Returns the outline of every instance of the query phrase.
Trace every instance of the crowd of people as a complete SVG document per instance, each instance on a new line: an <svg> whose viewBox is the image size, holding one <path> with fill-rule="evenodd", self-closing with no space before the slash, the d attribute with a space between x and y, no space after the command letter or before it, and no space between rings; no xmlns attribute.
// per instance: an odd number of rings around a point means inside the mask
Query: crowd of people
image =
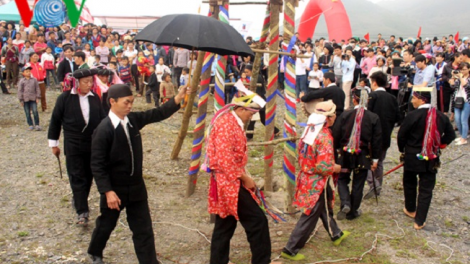
<svg viewBox="0 0 470 264"><path fill-rule="evenodd" d="M438 169L440 151L456 139L455 129L460 133L455 145L467 145L470 110L470 51L468 38L454 40L452 35L438 39L403 39L392 36L387 41L379 34L377 41L370 42L354 38L339 42L322 39L301 41L296 33L297 42L294 48L297 100L308 117L307 125L299 141L298 150L299 170L293 204L303 213L281 254L285 259L298 260L305 258L299 251L303 248L320 218L334 244L338 246L351 233L340 229L336 220L355 220L363 214L360 208L362 200L380 196L383 188L383 164L390 146L393 129L399 126L397 142L404 168L403 179L405 202L404 214L414 219L413 227L418 230L425 227ZM37 108L39 103L43 112L47 111L46 90L58 89L63 91L56 101L48 130L48 144L55 156L60 157L59 139L63 130L67 169L73 196L73 206L77 215L77 226L87 226L90 217L88 198L94 178L101 197L100 208L88 251L94 263L103 263L103 252L122 209L126 210L139 263L157 263L153 231L142 172L142 145L139 131L146 125L166 119L178 110L183 99L190 91L188 81L196 66L197 52L135 40L136 33L129 31L121 35L110 27L88 24L73 28L66 24L52 28L33 26L26 30L22 23L0 21L0 37L2 72L0 78L3 93L8 94L16 88L19 101L24 109L29 130L41 130ZM253 77L254 57L227 56L226 81L240 83L225 88L226 106L216 113L208 129L204 166L211 176L209 192L209 212L217 215L212 239L210 263L228 263L231 238L239 220L245 229L253 253L252 262L262 264L271 262L269 227L263 208L271 215L246 167L248 159L245 143L254 136L245 132L245 124L250 122L247 130L254 130L253 116L258 113L264 125L267 71L270 57L265 54L261 62L256 91L249 91L244 87ZM155 108L144 112L132 113L133 97L145 97L150 105L154 99ZM283 90L284 60L279 57L279 87ZM341 205L336 217L333 212L334 196L337 188ZM211 69L213 83L217 64L217 57ZM247 45L256 45L257 41L247 36ZM364 196L365 182L370 188ZM275 127L275 137L281 133Z"/></svg>

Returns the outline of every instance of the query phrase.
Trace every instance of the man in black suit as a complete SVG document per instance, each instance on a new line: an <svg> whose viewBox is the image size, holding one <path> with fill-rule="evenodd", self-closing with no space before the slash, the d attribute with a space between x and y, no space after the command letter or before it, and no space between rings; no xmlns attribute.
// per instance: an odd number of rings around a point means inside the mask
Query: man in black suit
<svg viewBox="0 0 470 264"><path fill-rule="evenodd" d="M379 116L382 130L382 147L377 168L374 172L369 171L367 181L370 189L364 197L364 199L372 198L375 194L373 181L375 181L376 192L379 196L382 188L383 176L383 162L386 156L386 153L391 144L391 135L396 122L400 121L400 114L396 97L386 91L384 88L387 84L387 75L382 72L376 72L371 75L371 88L373 92L370 95L367 109Z"/></svg>
<svg viewBox="0 0 470 264"><path fill-rule="evenodd" d="M73 195L73 202L78 218L77 224L83 226L87 225L89 214L88 201L88 197L93 179L90 164L92 133L105 116L98 95L91 91L93 84L93 75L97 74L97 69L83 69L75 72L73 76L78 79L78 87L74 87L70 90L63 92L57 99L51 118L48 134L49 145L52 149L52 153L56 156L60 156L59 141L62 127L64 132L64 153L66 157L66 165L72 191Z"/></svg>
<svg viewBox="0 0 470 264"><path fill-rule="evenodd" d="M107 242L116 225L121 210L126 209L128 223L133 235L134 246L139 264L157 264L154 236L147 198L147 192L142 173L143 160L142 141L140 131L146 125L164 120L180 109L180 103L189 89L181 89L178 94L160 107L143 112L130 112L134 101L134 97L130 87L124 84L111 85L108 91L108 101L111 107L109 114L99 125L93 134L91 167L99 193L101 194L100 203L101 214L97 219L88 250L94 264L102 264L103 252Z"/></svg>
<svg viewBox="0 0 470 264"><path fill-rule="evenodd" d="M67 73L70 73L75 71L78 67L73 60L72 55L73 57L74 51L72 45L69 44L64 47L64 58L59 64L57 70L57 75L58 79L62 86L63 88L64 84L64 79Z"/></svg>
<svg viewBox="0 0 470 264"><path fill-rule="evenodd" d="M302 102L310 102L313 100L323 98L323 102L324 101L332 100L336 107L336 112L337 120L344 110L345 94L343 90L337 86L336 86L335 82L336 78L334 73L329 72L324 74L324 81L325 88L307 92L308 93L301 98Z"/></svg>
<svg viewBox="0 0 470 264"><path fill-rule="evenodd" d="M425 226L428 212L431 203L433 192L436 182L437 171L440 166L440 149L443 149L456 138L455 132L452 125L447 116L442 113L430 105L432 88L430 87L413 88L412 98L411 102L416 110L409 112L402 123L397 136L398 149L402 153L400 160L404 163L403 184L405 203L404 214L414 219L414 228L418 230ZM430 139L425 142L424 138Z"/></svg>
<svg viewBox="0 0 470 264"><path fill-rule="evenodd" d="M337 216L338 220L348 219L353 220L361 215L360 207L363 195L364 184L367 178L368 170L375 170L380 156L382 140L381 137L381 127L379 117L374 113L366 109L368 98L367 90L355 90L353 93L353 99L354 109L346 111L340 116L333 129L334 146L335 150L339 151L339 156L337 164L340 164L342 169L338 179L338 191L341 202L341 209ZM351 193L349 189L349 184L351 181L351 172L353 172Z"/></svg>

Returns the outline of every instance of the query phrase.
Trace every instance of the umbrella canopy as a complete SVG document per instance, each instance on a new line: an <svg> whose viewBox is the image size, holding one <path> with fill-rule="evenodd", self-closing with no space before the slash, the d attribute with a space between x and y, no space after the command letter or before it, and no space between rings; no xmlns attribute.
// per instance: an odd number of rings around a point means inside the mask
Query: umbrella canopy
<svg viewBox="0 0 470 264"><path fill-rule="evenodd" d="M180 14L178 15L167 15L153 22L140 31L135 38L137 40L151 42L160 45L167 45L185 48L190 50L193 49L215 53L221 55L240 55L245 56L249 55L253 56L253 52L244 40L242 36L231 26L215 19L200 15L186 14Z"/></svg>

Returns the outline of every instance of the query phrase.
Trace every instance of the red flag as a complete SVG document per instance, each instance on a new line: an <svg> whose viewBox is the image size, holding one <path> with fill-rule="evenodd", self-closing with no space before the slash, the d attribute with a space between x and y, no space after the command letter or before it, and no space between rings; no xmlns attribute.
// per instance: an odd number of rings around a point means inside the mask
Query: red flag
<svg viewBox="0 0 470 264"><path fill-rule="evenodd" d="M420 38L421 37L421 33L422 29L420 26L418 33L417 38Z"/></svg>
<svg viewBox="0 0 470 264"><path fill-rule="evenodd" d="M457 43L458 43L459 39L459 32L457 32L454 37L454 42Z"/></svg>
<svg viewBox="0 0 470 264"><path fill-rule="evenodd" d="M370 42L370 35L368 32L364 37L367 41L369 44Z"/></svg>

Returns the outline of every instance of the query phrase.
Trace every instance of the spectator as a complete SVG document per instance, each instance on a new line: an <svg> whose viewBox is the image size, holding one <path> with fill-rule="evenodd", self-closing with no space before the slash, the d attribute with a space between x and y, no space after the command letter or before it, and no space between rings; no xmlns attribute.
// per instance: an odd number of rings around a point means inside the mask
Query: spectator
<svg viewBox="0 0 470 264"><path fill-rule="evenodd" d="M41 96L41 92L37 80L31 76L31 66L28 62L23 69L23 74L24 78L22 78L18 85L18 98L22 107L24 108L24 110L29 128L27 130L32 131L35 129L40 132L41 128L39 122L39 115L37 109L37 104ZM31 118L31 112L33 112L34 122Z"/></svg>
<svg viewBox="0 0 470 264"><path fill-rule="evenodd" d="M51 47L46 47L46 52L42 54L41 59L41 63L43 67L46 71L46 75L47 87L48 88L52 87L52 78L54 79L54 83L59 90L60 88L59 84L55 70L55 59L52 53L52 51Z"/></svg>
<svg viewBox="0 0 470 264"><path fill-rule="evenodd" d="M64 79L67 73L71 73L75 71L77 69L77 65L73 62L73 58L72 57L74 52L73 48L69 45L67 45L64 49L64 56L63 60L59 63L57 70L57 76L60 83L63 88L64 86Z"/></svg>
<svg viewBox="0 0 470 264"><path fill-rule="evenodd" d="M354 78L354 73L356 64L356 60L352 54L352 50L350 49L346 49L346 54L342 56L341 68L342 72L342 79L343 87L342 87L346 97L345 100L345 110L349 109L350 106L351 88Z"/></svg>
<svg viewBox="0 0 470 264"><path fill-rule="evenodd" d="M30 55L30 59L31 75L37 80L41 93L41 108L43 112L47 110L46 93L46 86L44 82L44 81L46 77L46 71L43 67L39 62L39 54L37 53L33 53Z"/></svg>
<svg viewBox="0 0 470 264"><path fill-rule="evenodd" d="M44 53L47 47L47 45L44 41L44 35L42 34L38 34L38 38L36 43L34 45L34 51L40 56Z"/></svg>
<svg viewBox="0 0 470 264"><path fill-rule="evenodd" d="M18 83L19 61L19 54L18 49L17 47L13 45L13 41L11 37L8 37L7 42L7 44L2 48L1 53L1 57L5 58L5 69L6 77L7 89L9 89Z"/></svg>
<svg viewBox="0 0 470 264"><path fill-rule="evenodd" d="M115 40L114 43L114 45L111 50L114 55L116 56L117 51L123 48L120 44L119 40Z"/></svg>
<svg viewBox="0 0 470 264"><path fill-rule="evenodd" d="M33 45L34 47L34 45L37 41L37 32L35 28L33 27L32 27L29 33L28 38L28 39L31 43L31 45Z"/></svg>
<svg viewBox="0 0 470 264"><path fill-rule="evenodd" d="M123 83L130 86L132 81L132 77L130 68L129 64L129 60L128 58L124 56L121 60L120 65L118 69L120 79L124 82Z"/></svg>
<svg viewBox="0 0 470 264"><path fill-rule="evenodd" d="M180 78L183 69L185 66L186 68L190 58L189 55L190 54L189 50L181 48L179 48L175 51L174 56L173 62L174 68L174 75L177 81L177 87L181 86L180 85Z"/></svg>
<svg viewBox="0 0 470 264"><path fill-rule="evenodd" d="M309 88L314 89L320 89L321 87L321 82L323 82L323 73L319 68L319 63L317 62L316 61L313 65L313 71L312 69L309 73L308 80L309 78Z"/></svg>
<svg viewBox="0 0 470 264"><path fill-rule="evenodd" d="M109 64L108 63L108 57L110 53L109 49L105 45L105 41L102 37L99 42L99 46L96 47L96 55L99 55L100 57L100 62L105 65Z"/></svg>
<svg viewBox="0 0 470 264"><path fill-rule="evenodd" d="M56 36L55 32L49 32L48 35L49 36L49 40L47 42L47 46L51 48L52 52L50 53L53 55L55 55L55 49L57 46Z"/></svg>
<svg viewBox="0 0 470 264"><path fill-rule="evenodd" d="M465 62L461 63L459 67L460 73L454 75L449 81L451 85L455 90L452 100L452 106L455 112L455 119L458 130L461 138L457 140L456 145L464 145L468 144L467 139L469 127L468 126L468 121L470 114L470 106L469 102L470 98L470 79L469 74L470 64Z"/></svg>
<svg viewBox="0 0 470 264"><path fill-rule="evenodd" d="M15 36L15 38L12 42L14 46L15 45L18 49L19 51L23 51L22 50L24 46L25 41L21 39L22 34L18 32L17 32Z"/></svg>
<svg viewBox="0 0 470 264"><path fill-rule="evenodd" d="M154 100L155 106L156 107L160 106L159 97L159 90L158 83L155 71L155 66L150 64L149 69L150 75L149 80L147 85L149 89L147 90L146 95L146 101L149 105L151 103L151 99L150 95L151 93Z"/></svg>
<svg viewBox="0 0 470 264"><path fill-rule="evenodd" d="M162 104L163 104L170 100L175 95L175 91L174 86L171 80L171 75L167 73L164 73L162 77L162 81L160 84L159 93L161 98Z"/></svg>

